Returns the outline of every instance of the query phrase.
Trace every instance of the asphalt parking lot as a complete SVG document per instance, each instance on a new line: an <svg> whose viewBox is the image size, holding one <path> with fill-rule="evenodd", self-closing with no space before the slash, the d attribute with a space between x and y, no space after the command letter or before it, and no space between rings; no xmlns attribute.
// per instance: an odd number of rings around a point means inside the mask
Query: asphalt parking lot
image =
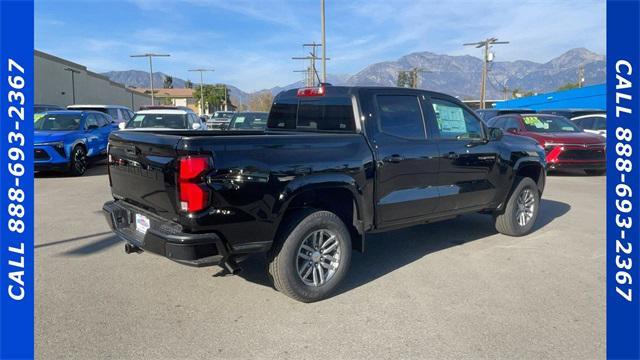
<svg viewBox="0 0 640 360"><path fill-rule="evenodd" d="M36 177L36 256L36 357L45 359L56 358L276 358L280 359L335 358L561 358L565 359L604 358L605 349L605 177L590 177L574 174L549 176L535 232L519 239L497 234L487 215L470 215L454 220L371 236L366 254L355 254L348 278L337 296L315 304L299 304L268 286L263 258L248 259L240 276L216 277L218 268L190 268L147 253L125 255L122 243L112 236L100 210L110 196L105 166L92 167L84 177L74 178L49 173Z"/></svg>

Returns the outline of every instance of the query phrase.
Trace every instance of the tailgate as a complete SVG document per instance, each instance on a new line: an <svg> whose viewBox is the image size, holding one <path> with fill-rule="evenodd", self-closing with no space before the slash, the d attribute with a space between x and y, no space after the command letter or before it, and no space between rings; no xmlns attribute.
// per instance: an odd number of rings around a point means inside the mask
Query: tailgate
<svg viewBox="0 0 640 360"><path fill-rule="evenodd" d="M152 133L139 131L118 131L112 133L109 140L109 170L111 189L115 198L125 200L133 204L146 209L167 219L177 219L176 164L176 147L181 139L181 135Z"/></svg>

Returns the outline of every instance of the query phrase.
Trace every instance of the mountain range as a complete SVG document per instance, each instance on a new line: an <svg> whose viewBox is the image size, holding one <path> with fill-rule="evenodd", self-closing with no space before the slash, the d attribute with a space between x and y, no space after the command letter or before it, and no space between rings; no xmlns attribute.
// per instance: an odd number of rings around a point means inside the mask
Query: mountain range
<svg viewBox="0 0 640 360"><path fill-rule="evenodd" d="M482 59L468 55L457 56L437 54L425 51L408 54L394 61L386 61L369 65L354 75L338 74L328 74L328 82L334 85L349 85L396 86L398 70L406 70L419 67L423 70L419 75L419 88L439 91L465 99L475 99L479 98ZM522 92L546 92L553 91L566 84L577 82L580 68L584 69L584 85L604 83L606 76L605 72L606 66L605 56L590 51L584 48L574 48L545 63L539 63L527 60L507 61L494 61L490 63L487 87L487 98L492 99L503 99L515 91ZM114 81L128 86L149 87L149 72L135 70L102 73ZM246 102L251 95L234 86L229 85L234 102ZM302 81L266 89L275 94L281 91L303 86ZM165 74L158 72L153 74L155 87L161 87ZM173 87L184 87L185 80L173 76Z"/></svg>

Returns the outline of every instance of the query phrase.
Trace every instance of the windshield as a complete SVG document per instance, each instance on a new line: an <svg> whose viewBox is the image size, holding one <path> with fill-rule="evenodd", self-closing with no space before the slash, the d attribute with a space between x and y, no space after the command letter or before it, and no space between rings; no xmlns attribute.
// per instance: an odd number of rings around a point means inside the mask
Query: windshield
<svg viewBox="0 0 640 360"><path fill-rule="evenodd" d="M530 116L523 116L523 121L528 131L541 133L562 132L583 132L580 128L564 117L555 116L534 115Z"/></svg>
<svg viewBox="0 0 640 360"><path fill-rule="evenodd" d="M34 126L36 130L51 131L64 131L79 130L81 121L81 114L46 114L35 121Z"/></svg>
<svg viewBox="0 0 640 360"><path fill-rule="evenodd" d="M238 113L233 116L230 123L228 130L256 130L254 129L263 130L266 126L268 113Z"/></svg>
<svg viewBox="0 0 640 360"><path fill-rule="evenodd" d="M186 115L182 114L136 114L132 120L128 122L126 128L160 128L183 129L187 129L187 120Z"/></svg>

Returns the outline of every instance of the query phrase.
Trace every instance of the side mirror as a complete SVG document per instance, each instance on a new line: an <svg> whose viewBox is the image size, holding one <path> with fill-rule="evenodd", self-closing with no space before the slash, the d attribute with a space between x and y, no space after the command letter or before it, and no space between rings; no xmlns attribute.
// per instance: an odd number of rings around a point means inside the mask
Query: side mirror
<svg viewBox="0 0 640 360"><path fill-rule="evenodd" d="M124 130L126 127L126 123L124 122L122 122L118 124L118 128L121 130Z"/></svg>
<svg viewBox="0 0 640 360"><path fill-rule="evenodd" d="M517 134L521 131L519 129L515 128L508 128L506 131L509 133L513 134Z"/></svg>
<svg viewBox="0 0 640 360"><path fill-rule="evenodd" d="M197 130L201 128L201 125L199 123L195 123L193 124L192 125L192 129Z"/></svg>
<svg viewBox="0 0 640 360"><path fill-rule="evenodd" d="M495 128L493 127L489 129L489 140L494 141L500 140L503 136L503 131L499 128Z"/></svg>
<svg viewBox="0 0 640 360"><path fill-rule="evenodd" d="M94 130L99 128L99 126L97 125L89 125L87 128L87 130Z"/></svg>

